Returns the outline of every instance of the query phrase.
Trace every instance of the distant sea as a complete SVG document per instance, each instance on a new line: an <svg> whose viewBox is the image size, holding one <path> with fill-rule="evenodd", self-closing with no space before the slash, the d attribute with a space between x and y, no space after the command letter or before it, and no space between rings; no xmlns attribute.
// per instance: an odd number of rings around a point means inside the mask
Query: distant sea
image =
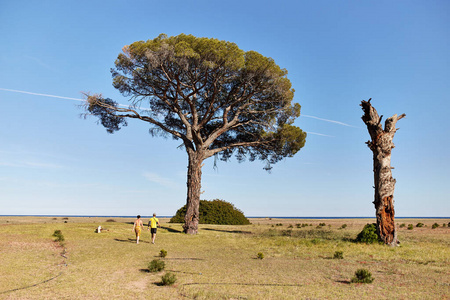
<svg viewBox="0 0 450 300"><path fill-rule="evenodd" d="M298 217L288 216L290 217L282 216L246 216L250 219L255 218L262 218L285 219L371 219L376 217L374 216L356 216L358 217L352 216L326 217ZM135 215L131 216L103 215L0 215L1 217L14 216L14 217L18 216L41 217L85 217L92 218L96 217L109 218L135 218ZM414 216L410 217L394 217L397 219L449 219L450 217L427 217ZM174 216L156 216L162 218L170 218ZM141 218L150 218L153 216L148 216L142 215Z"/></svg>

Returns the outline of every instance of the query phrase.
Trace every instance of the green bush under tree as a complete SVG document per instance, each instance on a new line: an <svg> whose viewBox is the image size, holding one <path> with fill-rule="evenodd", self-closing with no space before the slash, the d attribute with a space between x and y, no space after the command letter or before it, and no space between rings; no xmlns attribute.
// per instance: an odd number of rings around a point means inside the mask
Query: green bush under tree
<svg viewBox="0 0 450 300"><path fill-rule="evenodd" d="M380 240L376 232L376 224L372 223L374 224L366 224L362 231L357 235L356 242L359 242L369 244L380 242Z"/></svg>
<svg viewBox="0 0 450 300"><path fill-rule="evenodd" d="M232 225L247 225L251 222L244 216L243 212L236 208L230 203L223 200L216 199L211 201L205 200L200 200L199 211L199 224L209 224ZM171 218L170 223L185 223L184 219L186 214L186 205L177 211L175 215Z"/></svg>

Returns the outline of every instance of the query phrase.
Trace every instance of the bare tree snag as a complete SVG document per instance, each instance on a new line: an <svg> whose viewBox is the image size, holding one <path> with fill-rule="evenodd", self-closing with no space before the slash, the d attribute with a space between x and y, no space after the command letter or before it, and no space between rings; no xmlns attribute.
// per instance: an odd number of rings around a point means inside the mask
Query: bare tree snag
<svg viewBox="0 0 450 300"><path fill-rule="evenodd" d="M374 203L376 211L377 227L377 234L385 244L394 246L400 243L397 237L397 233L395 225L394 196L394 191L396 180L392 177L391 156L391 150L395 147L392 141L397 130L395 127L397 121L405 117L405 113L399 116L396 114L385 120L384 131L381 124L382 116L379 116L376 110L370 103L371 98L367 101L362 100L361 105L364 112L362 119L366 125L372 141L365 142L373 153L374 188L375 188Z"/></svg>

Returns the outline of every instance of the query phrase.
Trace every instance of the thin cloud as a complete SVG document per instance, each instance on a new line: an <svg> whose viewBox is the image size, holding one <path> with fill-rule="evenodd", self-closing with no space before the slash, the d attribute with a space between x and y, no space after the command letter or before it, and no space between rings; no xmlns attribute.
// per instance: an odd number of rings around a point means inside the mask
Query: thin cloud
<svg viewBox="0 0 450 300"><path fill-rule="evenodd" d="M29 161L11 162L1 162L0 160L0 166L8 167L21 168L31 168L50 169L60 169L64 167L61 165L54 164L50 163L45 163Z"/></svg>
<svg viewBox="0 0 450 300"><path fill-rule="evenodd" d="M41 60L35 57L29 56L25 56L25 58L30 59L34 61L41 66L49 70L54 72L58 72L58 71L49 65L45 63Z"/></svg>
<svg viewBox="0 0 450 300"><path fill-rule="evenodd" d="M144 172L142 175L149 181L165 187L172 188L174 188L176 184L171 180L167 178L165 178L155 173L149 172Z"/></svg>
<svg viewBox="0 0 450 300"><path fill-rule="evenodd" d="M319 120L336 124L349 127L358 128L358 127L348 124L338 121L332 120L321 118L314 116L301 114L303 115L300 116L304 117L311 118Z"/></svg>

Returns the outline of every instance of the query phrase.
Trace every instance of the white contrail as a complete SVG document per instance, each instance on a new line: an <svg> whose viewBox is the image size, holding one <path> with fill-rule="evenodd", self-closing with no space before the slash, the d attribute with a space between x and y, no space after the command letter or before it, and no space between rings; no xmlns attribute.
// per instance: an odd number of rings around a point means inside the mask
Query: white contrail
<svg viewBox="0 0 450 300"><path fill-rule="evenodd" d="M17 90L1 88L0 89L1 90L13 92L27 94L33 95L50 97L64 99L77 101L81 102L85 102L85 100L78 98L74 98L61 96L46 94L30 92ZM332 123L349 127L357 128L359 127L354 126L341 122L327 119L321 118L315 116L307 115L302 114L301 116L315 119ZM311 132L308 133L312 134L331 137L333 137L328 135ZM126 105L120 104L118 106L127 107ZM141 110L147 110L142 108L141 108Z"/></svg>
<svg viewBox="0 0 450 300"><path fill-rule="evenodd" d="M77 98L66 97L53 95L36 93L24 91L16 90L1 88L0 89L1 90L13 92L26 94L42 96L57 98L71 100L83 102L85 102L85 100Z"/></svg>
<svg viewBox="0 0 450 300"><path fill-rule="evenodd" d="M358 127L341 122L327 119L316 117L314 116L301 114L301 116L309 118L311 118L319 120L324 121L341 125L349 127L358 128Z"/></svg>
<svg viewBox="0 0 450 300"><path fill-rule="evenodd" d="M333 136L324 134L312 132L305 132L308 134L316 135L328 137L335 137Z"/></svg>

